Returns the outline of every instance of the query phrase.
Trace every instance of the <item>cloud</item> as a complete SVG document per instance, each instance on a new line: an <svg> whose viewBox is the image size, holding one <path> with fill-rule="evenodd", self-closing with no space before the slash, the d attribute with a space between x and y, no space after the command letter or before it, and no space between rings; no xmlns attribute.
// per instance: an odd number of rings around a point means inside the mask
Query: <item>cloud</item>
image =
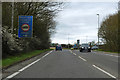
<svg viewBox="0 0 120 80"><path fill-rule="evenodd" d="M100 2L102 3L94 2L70 2L72 3L67 3L68 7L67 5L58 15L55 20L59 23L58 24L56 27L56 31L57 33L51 38L52 40L52 42L64 43L68 43L68 33L69 35L70 43L74 43L74 41L78 40L76 39L80 39L83 41L81 42L86 42L86 36L88 36L87 39L88 37L87 41L89 41L87 42L95 40L97 43L97 30L98 32L97 27L98 29L97 23L97 19L98 19L96 14L99 13L100 15L100 22L102 22L102 21L107 15L116 13L117 11L117 3L109 2Z"/></svg>

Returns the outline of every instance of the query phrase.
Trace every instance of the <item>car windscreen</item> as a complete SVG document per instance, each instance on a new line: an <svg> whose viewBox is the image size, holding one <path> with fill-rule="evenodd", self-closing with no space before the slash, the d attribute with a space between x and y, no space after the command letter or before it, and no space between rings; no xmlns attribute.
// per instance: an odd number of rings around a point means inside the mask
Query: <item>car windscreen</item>
<svg viewBox="0 0 120 80"><path fill-rule="evenodd" d="M99 48L97 46L93 46L93 48Z"/></svg>
<svg viewBox="0 0 120 80"><path fill-rule="evenodd" d="M83 44L80 46L85 47L89 47L89 45L87 44Z"/></svg>
<svg viewBox="0 0 120 80"><path fill-rule="evenodd" d="M61 47L61 45L57 45L57 47Z"/></svg>

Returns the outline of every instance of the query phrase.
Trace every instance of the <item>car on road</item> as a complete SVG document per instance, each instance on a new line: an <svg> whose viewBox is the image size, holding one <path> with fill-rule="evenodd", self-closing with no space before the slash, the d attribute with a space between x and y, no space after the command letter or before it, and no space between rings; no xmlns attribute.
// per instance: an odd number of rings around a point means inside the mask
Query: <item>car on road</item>
<svg viewBox="0 0 120 80"><path fill-rule="evenodd" d="M90 48L89 44L85 43L86 44L81 44L80 48L79 49L80 52L87 51L87 52L91 52L91 46Z"/></svg>
<svg viewBox="0 0 120 80"><path fill-rule="evenodd" d="M61 45L57 45L56 48L56 52L58 50L62 51L62 46Z"/></svg>
<svg viewBox="0 0 120 80"><path fill-rule="evenodd" d="M78 49L78 48L77 44L74 44L73 49Z"/></svg>
<svg viewBox="0 0 120 80"><path fill-rule="evenodd" d="M72 50L74 50L73 46L71 49Z"/></svg>
<svg viewBox="0 0 120 80"><path fill-rule="evenodd" d="M90 49L94 50L98 49L98 46L94 46Z"/></svg>

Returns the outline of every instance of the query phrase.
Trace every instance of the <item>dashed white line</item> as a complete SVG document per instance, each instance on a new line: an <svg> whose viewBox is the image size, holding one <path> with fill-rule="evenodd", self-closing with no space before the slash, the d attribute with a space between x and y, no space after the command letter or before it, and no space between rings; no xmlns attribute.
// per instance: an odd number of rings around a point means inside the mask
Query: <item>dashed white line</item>
<svg viewBox="0 0 120 80"><path fill-rule="evenodd" d="M84 61L88 61L87 60L79 56L78 57Z"/></svg>
<svg viewBox="0 0 120 80"><path fill-rule="evenodd" d="M72 54L77 55L75 53Z"/></svg>
<svg viewBox="0 0 120 80"><path fill-rule="evenodd" d="M72 53L72 51L70 49L69 51Z"/></svg>
<svg viewBox="0 0 120 80"><path fill-rule="evenodd" d="M16 72L6 78L6 79L11 78L15 76L21 72L22 71L26 69L34 64L39 61L43 58L50 54L52 51L51 51L45 55L39 59L38 59L30 64L29 64L23 68L19 70L17 71L19 72Z"/></svg>
<svg viewBox="0 0 120 80"><path fill-rule="evenodd" d="M92 66L94 67L108 75L113 78L117 78L111 74L100 68L95 65Z"/></svg>
<svg viewBox="0 0 120 80"><path fill-rule="evenodd" d="M76 53L73 53L70 49L69 51L74 55L76 55Z"/></svg>

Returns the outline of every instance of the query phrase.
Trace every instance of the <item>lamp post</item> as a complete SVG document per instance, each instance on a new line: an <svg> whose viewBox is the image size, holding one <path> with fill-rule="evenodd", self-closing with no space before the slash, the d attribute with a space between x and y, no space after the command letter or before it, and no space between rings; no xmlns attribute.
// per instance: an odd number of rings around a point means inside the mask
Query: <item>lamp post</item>
<svg viewBox="0 0 120 80"><path fill-rule="evenodd" d="M11 31L13 35L13 31L14 21L14 0L13 0L12 5L12 19L11 17L12 21L11 26Z"/></svg>
<svg viewBox="0 0 120 80"><path fill-rule="evenodd" d="M68 50L69 48L69 33L68 35Z"/></svg>
<svg viewBox="0 0 120 80"><path fill-rule="evenodd" d="M86 36L86 42L87 44L87 40L88 36Z"/></svg>
<svg viewBox="0 0 120 80"><path fill-rule="evenodd" d="M98 18L98 50L99 48L99 14L97 14Z"/></svg>

